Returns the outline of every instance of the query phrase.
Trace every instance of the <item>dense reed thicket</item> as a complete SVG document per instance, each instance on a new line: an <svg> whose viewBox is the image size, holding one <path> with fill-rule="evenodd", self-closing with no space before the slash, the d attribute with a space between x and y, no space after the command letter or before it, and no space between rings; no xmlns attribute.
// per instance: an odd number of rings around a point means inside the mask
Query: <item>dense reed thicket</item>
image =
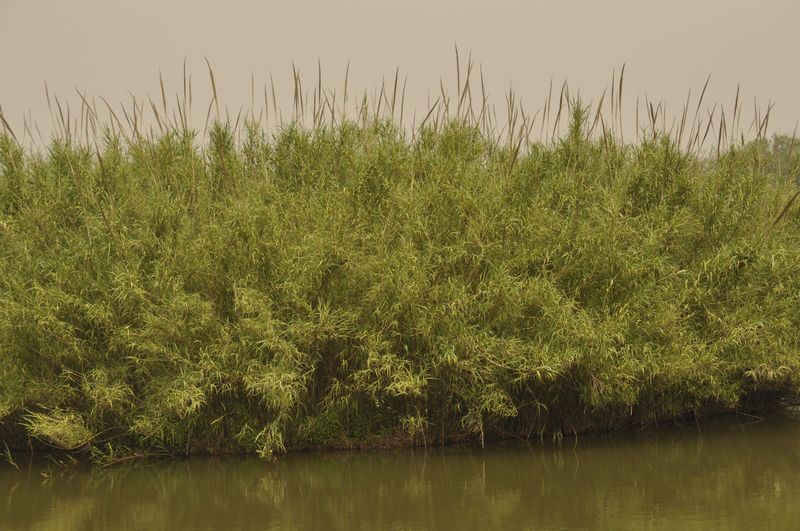
<svg viewBox="0 0 800 531"><path fill-rule="evenodd" d="M108 135L96 151L62 137L41 153L23 149L8 133L0 139L0 427L8 446L25 446L29 440L110 459L129 454L253 451L266 455L288 448L396 443L436 444L450 440L604 429L738 406L752 392L797 390L800 380L800 215L791 200L796 184L770 169L769 150L757 143L705 157L685 153L668 135L653 134L634 146L588 135L587 110L574 103L569 132L555 143L504 146L461 119L426 126L411 140L391 120L344 121L333 126L287 127L270 139L252 123L237 142L233 127L221 121L211 127L209 144L200 147L192 133L173 128L152 137Z"/></svg>

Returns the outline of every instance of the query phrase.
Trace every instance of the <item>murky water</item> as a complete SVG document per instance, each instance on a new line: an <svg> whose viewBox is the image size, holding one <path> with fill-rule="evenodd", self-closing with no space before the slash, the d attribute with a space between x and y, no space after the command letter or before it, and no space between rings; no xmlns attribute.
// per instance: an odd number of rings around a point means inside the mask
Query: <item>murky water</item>
<svg viewBox="0 0 800 531"><path fill-rule="evenodd" d="M446 529L795 529L800 525L800 422L777 420L758 422L739 417L653 430L610 436L565 439L559 444L495 444L486 448L462 447L432 450L309 453L288 455L271 464L251 458L198 459L99 469L86 465L58 468L41 461L26 464L19 460L21 472L3 464L0 473L0 529L73 530L112 529L172 530L185 529L361 529L365 530Z"/></svg>

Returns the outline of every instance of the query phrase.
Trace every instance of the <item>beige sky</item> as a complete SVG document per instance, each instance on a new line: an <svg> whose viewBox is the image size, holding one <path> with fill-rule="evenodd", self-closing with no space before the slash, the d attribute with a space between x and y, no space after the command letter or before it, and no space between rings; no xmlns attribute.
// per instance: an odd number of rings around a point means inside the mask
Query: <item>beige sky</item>
<svg viewBox="0 0 800 531"><path fill-rule="evenodd" d="M325 86L341 90L346 64L350 61L350 89L373 89L383 77L392 78L396 67L408 78L407 106L423 114L428 92L438 93L440 78L448 86L455 86L454 43L483 67L492 101L502 108L505 92L511 84L528 109L537 110L546 96L551 77L557 86L564 80L586 99L597 98L625 62L625 113L632 125L636 96L667 101L670 111L681 108L689 89L698 94L708 74L712 74L707 99L731 107L740 82L746 120L751 117L755 98L763 109L770 100L776 103L770 121L770 131L791 133L800 117L800 48L798 41L800 2L786 0L738 1L647 1L617 0L556 2L500 0L394 1L333 0L329 1L150 1L76 0L70 1L0 0L0 104L8 121L18 128L27 112L46 131L50 124L43 84L76 106L75 88L117 102L129 99L128 90L137 96L159 95L159 68L171 93L179 89L184 58L192 75L196 104L204 116L209 84L202 56L207 56L214 67L222 103L234 111L251 103L251 72L259 91L271 70L279 97L286 107L291 93L291 66L294 61L309 86L316 83L317 59L322 63Z"/></svg>

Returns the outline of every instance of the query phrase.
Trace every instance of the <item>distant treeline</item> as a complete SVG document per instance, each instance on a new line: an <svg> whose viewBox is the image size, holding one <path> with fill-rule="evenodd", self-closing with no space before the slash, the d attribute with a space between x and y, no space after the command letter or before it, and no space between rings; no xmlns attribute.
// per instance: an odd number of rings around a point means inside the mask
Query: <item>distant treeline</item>
<svg viewBox="0 0 800 531"><path fill-rule="evenodd" d="M411 140L391 121L368 118L306 129L288 126L271 139L255 124L213 124L208 145L200 146L191 131L173 128L152 136L107 134L95 149L61 138L42 153L23 149L10 134L0 137L0 432L7 447L57 447L108 460L137 455L207 452L273 452L304 447L427 444L511 436L528 438L624 426L739 407L754 394L795 391L800 383L800 209L796 203L798 150L790 138L758 141L706 157L681 151L669 136L654 134L635 145L587 136L587 110L573 103L570 130L553 144L505 145L461 119L423 126Z"/></svg>
<svg viewBox="0 0 800 531"><path fill-rule="evenodd" d="M753 146L757 150L762 152L763 165L761 169L766 172L782 178L794 179L800 185L800 140L796 136L780 135L774 135L770 140L762 139L752 142Z"/></svg>

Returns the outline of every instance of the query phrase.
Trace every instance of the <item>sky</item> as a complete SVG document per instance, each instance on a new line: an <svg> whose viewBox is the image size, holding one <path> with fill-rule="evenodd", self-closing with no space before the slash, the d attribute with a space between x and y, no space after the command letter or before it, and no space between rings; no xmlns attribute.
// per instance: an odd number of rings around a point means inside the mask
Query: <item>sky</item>
<svg viewBox="0 0 800 531"><path fill-rule="evenodd" d="M46 132L52 124L44 87L77 109L80 105L76 90L86 95L102 96L110 103L130 102L131 96L160 100L159 71L163 77L168 98L181 91L184 61L193 80L194 121L201 120L212 97L205 58L212 64L221 106L235 116L238 109L262 106L264 85L272 74L279 107L291 111L294 64L308 88L316 85L318 63L322 68L324 87L341 92L348 65L350 94L392 83L397 68L407 84L406 115L422 115L443 86L454 92L457 72L454 49L457 45L463 63L468 54L483 71L490 102L502 108L510 86L531 115L543 105L552 79L556 92L564 81L586 101L596 101L625 64L623 119L632 128L636 98L665 102L669 112L678 113L691 90L695 99L711 75L705 101L731 110L739 86L745 126L755 106L763 110L773 101L769 131L792 133L800 117L800 48L797 35L800 2L785 0L742 1L738 0L624 0L570 1L378 0L174 1L52 0L0 0L0 105L7 122L19 129L25 117Z"/></svg>

